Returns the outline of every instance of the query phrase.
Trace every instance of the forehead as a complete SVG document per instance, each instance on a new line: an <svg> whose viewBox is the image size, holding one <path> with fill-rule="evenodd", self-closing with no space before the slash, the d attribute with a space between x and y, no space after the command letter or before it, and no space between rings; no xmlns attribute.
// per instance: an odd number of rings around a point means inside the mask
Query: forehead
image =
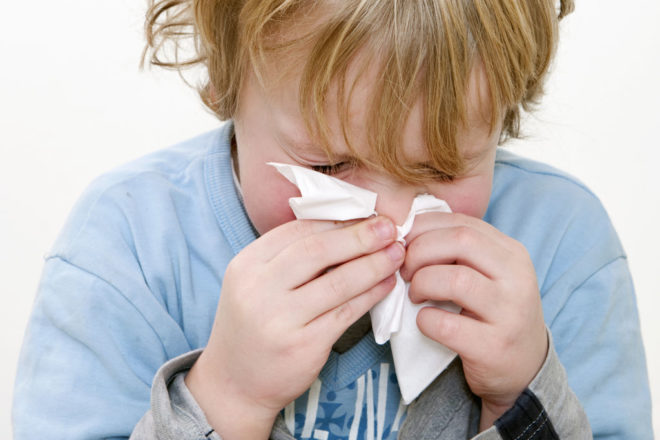
<svg viewBox="0 0 660 440"><path fill-rule="evenodd" d="M348 58L344 70L331 63L327 66L310 62L318 52L315 28L323 28L331 14L319 8L318 12L284 20L272 33L275 51L266 51L258 68L259 82L254 75L249 75L246 85L259 87L261 101L269 107L274 135L283 146L301 151L321 151L340 156L354 155L383 163L374 152L379 151L373 139L378 135L392 141L385 147L389 152L396 151L397 163L402 160L421 161L430 153L425 141L425 136L432 136L434 146L443 144L435 134L429 134L430 123L424 109L431 105L436 118L448 115L441 133L448 134L446 127L454 127L456 133L442 139L454 139L458 149L447 157L456 157L456 153L466 161L479 154L485 139L492 133L488 82L481 63L477 58L469 75L463 82L467 85L464 97L460 93L455 99L465 103L466 112L462 124L446 122L458 120L458 111L440 110L437 102L425 103L424 81L419 82L420 97L415 100L409 98L407 107L402 99L383 107L375 104L382 96L382 88L389 85L385 82L384 59L392 54L377 46L375 41L368 41ZM332 77L320 100L323 111L318 111L318 107L308 106L305 114L300 113L309 99L301 100L301 85L308 87L312 84L312 92L318 92L317 84L307 81L310 67L326 77ZM399 122L383 124L385 113L404 115ZM319 137L319 123L328 124ZM337 74L345 80L341 89ZM409 79L414 83L418 78L413 74ZM367 128L375 121L375 128ZM440 151L454 151L451 147Z"/></svg>
<svg viewBox="0 0 660 440"><path fill-rule="evenodd" d="M380 72L375 63L368 69L360 71L360 63L354 63L349 67L346 78L351 93L347 103L347 124L342 124L337 109L339 104L337 83L333 83L329 91L326 102L326 112L330 133L330 147L336 156L351 156L351 146L360 156L368 156L372 154L369 147L367 130L369 105L375 90L373 85ZM301 67L271 82L267 75L261 92L265 103L270 109L273 119L274 133L283 146L306 152L316 153L324 150L318 138L309 132L300 109L300 87ZM490 120L490 99L487 79L482 62L476 62L470 74L467 95L467 117L465 125L457 129L457 141L459 152L465 161L469 161L480 154L488 146L492 144L493 138L499 138L499 126L491 131ZM419 98L412 107L403 128L401 151L408 160L421 160L426 154L423 132L424 116L423 98Z"/></svg>

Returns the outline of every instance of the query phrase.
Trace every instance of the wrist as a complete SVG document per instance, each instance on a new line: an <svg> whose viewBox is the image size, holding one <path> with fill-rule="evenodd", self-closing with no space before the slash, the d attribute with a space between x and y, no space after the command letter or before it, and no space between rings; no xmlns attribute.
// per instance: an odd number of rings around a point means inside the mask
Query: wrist
<svg viewBox="0 0 660 440"><path fill-rule="evenodd" d="M211 426L223 439L230 440L253 439L267 439L270 433L278 411L259 405L247 398L230 378L226 378L208 356L202 354L183 380L205 415L208 422Z"/></svg>
<svg viewBox="0 0 660 440"><path fill-rule="evenodd" d="M531 364L526 377L530 378L526 380L520 380L518 384L510 390L518 390L511 393L499 394L490 394L488 399L481 396L481 406L480 431L486 430L493 425L496 420L513 407L520 396L529 386L542 369L547 359L550 347L549 337L549 333L543 324L543 332L544 344L538 344L534 346L539 348L536 358L538 359L537 364Z"/></svg>
<svg viewBox="0 0 660 440"><path fill-rule="evenodd" d="M480 432L485 430L492 426L496 420L502 416L506 412L515 404L516 399L515 398L511 401L491 402L482 399L481 408L481 412L479 430Z"/></svg>

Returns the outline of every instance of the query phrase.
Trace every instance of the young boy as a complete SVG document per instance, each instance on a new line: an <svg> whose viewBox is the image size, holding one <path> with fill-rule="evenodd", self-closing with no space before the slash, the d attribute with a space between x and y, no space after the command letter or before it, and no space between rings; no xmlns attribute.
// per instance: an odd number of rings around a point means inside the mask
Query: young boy
<svg viewBox="0 0 660 440"><path fill-rule="evenodd" d="M20 361L13 416L16 438L111 438L318 439L517 438L641 438L650 438L650 401L633 289L622 248L599 201L579 182L553 169L497 149L498 142L517 133L518 111L537 99L555 46L557 17L553 1L284 1L240 1L194 0L153 4L148 23L150 44L158 49L192 25L200 62L208 69L209 81L201 92L206 104L226 122L220 129L136 162L97 180L82 198L48 258ZM415 321L424 334L460 355L411 405L402 405L389 346L374 343L367 312L391 291L397 269L409 283L411 301L450 300L463 307L460 315L425 307ZM376 217L347 223L295 219L287 202L299 192L267 162L284 162L320 171L377 193ZM402 223L415 196L427 193L446 200L454 213L429 213L417 217L404 247L396 240L395 225ZM560 17L573 7L562 1Z"/></svg>

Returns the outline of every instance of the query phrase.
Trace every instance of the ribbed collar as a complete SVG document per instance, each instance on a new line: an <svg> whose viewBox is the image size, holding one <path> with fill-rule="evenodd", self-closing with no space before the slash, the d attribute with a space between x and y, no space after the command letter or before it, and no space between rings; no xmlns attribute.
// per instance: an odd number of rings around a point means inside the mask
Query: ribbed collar
<svg viewBox="0 0 660 440"><path fill-rule="evenodd" d="M239 252L246 246L257 238L258 234L253 227L247 215L238 190L234 181L231 154L231 141L234 129L233 124L230 120L222 126L211 139L211 144L205 159L204 168L208 198L219 225L235 254Z"/></svg>

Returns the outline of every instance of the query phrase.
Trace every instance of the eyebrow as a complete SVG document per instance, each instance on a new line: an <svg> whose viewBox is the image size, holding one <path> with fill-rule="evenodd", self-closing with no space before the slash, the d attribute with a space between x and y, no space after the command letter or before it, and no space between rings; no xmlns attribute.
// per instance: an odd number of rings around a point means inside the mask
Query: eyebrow
<svg viewBox="0 0 660 440"><path fill-rule="evenodd" d="M344 152L339 152L332 149L329 151L322 147L320 143L316 143L312 141L300 139L299 137L292 137L283 132L278 132L277 137L279 142L284 148L289 147L308 154L319 155L323 155L325 159L332 157L334 162L341 162L347 160L353 160L355 159L350 151Z"/></svg>
<svg viewBox="0 0 660 440"><path fill-rule="evenodd" d="M298 138L292 137L283 132L279 132L277 138L278 136L278 141L284 142L286 145L295 147L296 148L306 150L313 150L326 151L318 145L307 141L304 141Z"/></svg>
<svg viewBox="0 0 660 440"><path fill-rule="evenodd" d="M277 130L276 136L279 143L289 147L309 153L317 153L327 155L328 153L320 144L312 142L306 139L302 139L298 136L291 137L283 131ZM480 148L476 151L471 148L466 152L459 153L464 163L469 163L481 157L484 153ZM329 153L335 158L335 162L340 162L348 160L358 160L351 153L346 154L333 151ZM409 166L424 167L430 169L435 169L431 161L426 160L415 162L408 163Z"/></svg>

